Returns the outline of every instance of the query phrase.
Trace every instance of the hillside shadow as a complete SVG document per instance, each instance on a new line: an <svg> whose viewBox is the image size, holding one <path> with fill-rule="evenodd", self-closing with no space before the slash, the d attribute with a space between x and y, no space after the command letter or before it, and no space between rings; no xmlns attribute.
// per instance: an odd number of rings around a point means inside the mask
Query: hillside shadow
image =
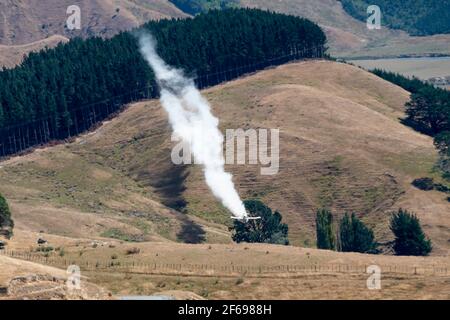
<svg viewBox="0 0 450 320"><path fill-rule="evenodd" d="M189 175L189 171L187 170L187 166L183 165L171 165L169 169L164 171L157 182L152 183L152 186L155 187L158 193L162 197L162 202L165 206L169 207L178 211L183 211L187 205L187 202L184 197L183 193L186 189L184 182Z"/></svg>
<svg viewBox="0 0 450 320"><path fill-rule="evenodd" d="M182 225L181 230L177 233L177 238L185 243L196 244L203 243L206 239L205 237L206 233L202 227L194 222L190 220L185 216L181 219L182 221Z"/></svg>
<svg viewBox="0 0 450 320"><path fill-rule="evenodd" d="M149 185L154 188L157 193L160 197L162 204L177 211L183 212L188 202L184 199L183 193L186 189L185 184L185 179L189 176L188 165L177 165L171 164L161 168L161 167L154 171L147 170L139 173L138 178L139 181L145 181L145 184Z"/></svg>

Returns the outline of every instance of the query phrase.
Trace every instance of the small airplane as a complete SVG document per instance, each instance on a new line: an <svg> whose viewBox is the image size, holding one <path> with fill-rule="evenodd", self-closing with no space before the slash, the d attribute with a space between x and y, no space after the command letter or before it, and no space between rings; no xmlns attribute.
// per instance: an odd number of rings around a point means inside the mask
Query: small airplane
<svg viewBox="0 0 450 320"><path fill-rule="evenodd" d="M260 217L253 217L245 216L243 217L231 217L231 219L242 221L246 223L247 222L251 220L258 220L262 218Z"/></svg>

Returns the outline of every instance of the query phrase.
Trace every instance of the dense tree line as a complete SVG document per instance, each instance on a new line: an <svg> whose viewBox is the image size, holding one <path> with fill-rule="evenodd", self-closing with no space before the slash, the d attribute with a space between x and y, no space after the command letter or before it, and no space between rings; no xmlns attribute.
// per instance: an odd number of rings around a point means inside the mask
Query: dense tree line
<svg viewBox="0 0 450 320"><path fill-rule="evenodd" d="M439 88L415 78L408 78L398 74L377 69L372 71L374 74L403 88L411 93L411 98L406 105L406 118L402 121L406 124L423 133L430 135L434 137L434 143L438 150L441 156L438 165L443 170L445 178L450 178L450 91Z"/></svg>
<svg viewBox="0 0 450 320"><path fill-rule="evenodd" d="M450 91L435 87L431 84L427 83L416 78L408 78L396 73L376 69L371 71L378 76L403 88L411 93L411 99L406 105L406 118L404 122L419 131L429 135L434 136L446 131L450 131Z"/></svg>
<svg viewBox="0 0 450 320"><path fill-rule="evenodd" d="M391 28L404 30L411 34L420 36L446 33L450 33L450 0L340 0L345 11L357 19L365 22L367 18L367 8L371 5L378 5L382 13L382 25L386 25Z"/></svg>
<svg viewBox="0 0 450 320"><path fill-rule="evenodd" d="M349 215L346 213L337 224L335 224L332 212L327 209L319 209L316 214L316 226L317 248L329 250L335 250L345 252L377 253L376 244L372 230L367 227L355 214Z"/></svg>
<svg viewBox="0 0 450 320"><path fill-rule="evenodd" d="M375 69L370 71L380 77L390 82L395 84L412 93L417 93L423 89L434 89L435 87L431 84L425 82L415 77L409 78L411 77L406 77L400 74L380 69ZM440 90L437 87L436 90Z"/></svg>
<svg viewBox="0 0 450 320"><path fill-rule="evenodd" d="M143 98L157 97L158 93L152 72L140 54L134 32L124 32L110 39L92 38L86 40L76 39L52 49L30 54L21 65L13 69L0 71L0 157L52 140L63 139L84 131L117 111L123 104ZM188 74L195 78L199 88L213 85L268 66L281 64L294 59L320 57L324 56L326 37L316 24L301 18L251 9L228 9L224 10L214 10L198 15L193 19L174 19L147 23L141 28L151 32L158 42L158 52L169 64L185 69Z"/></svg>
<svg viewBox="0 0 450 320"><path fill-rule="evenodd" d="M350 215L346 213L340 220L338 224L335 224L332 212L326 209L319 209L316 214L316 226L317 246L319 249L334 250L345 252L355 252L376 254L380 252L372 230L368 227L354 214ZM423 231L418 218L413 214L400 208L399 210L391 214L390 229L393 233L395 239L392 243L392 249L396 255L407 255L426 256L431 252L432 248L431 242L426 236Z"/></svg>

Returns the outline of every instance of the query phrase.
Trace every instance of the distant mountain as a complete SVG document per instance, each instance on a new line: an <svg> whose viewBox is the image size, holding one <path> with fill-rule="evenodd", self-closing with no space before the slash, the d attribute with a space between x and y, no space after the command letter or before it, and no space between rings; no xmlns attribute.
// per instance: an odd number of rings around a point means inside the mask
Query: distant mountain
<svg viewBox="0 0 450 320"><path fill-rule="evenodd" d="M331 54L337 57L388 57L409 56L446 55L450 54L450 36L444 33L449 33L450 19L450 0L344 0L203 0L169 0L183 11L192 15L212 9L220 9L226 7L235 6L256 8L305 17L319 24L327 34ZM366 26L367 8L371 4L379 4L384 15L382 20L383 26L382 30L368 30ZM434 35L426 37L422 35Z"/></svg>
<svg viewBox="0 0 450 320"><path fill-rule="evenodd" d="M57 34L70 38L76 36L111 36L122 30L131 28L149 20L174 17L184 17L188 16L166 0L29 0L25 1L19 0L0 0L0 11L2 15L0 22L0 44L7 45L19 45L28 44ZM70 31L66 27L66 21L69 15L65 12L70 5L78 5L81 10L81 30Z"/></svg>
<svg viewBox="0 0 450 320"><path fill-rule="evenodd" d="M367 8L371 5L378 5L381 9L383 17L383 23L390 28L403 30L412 35L424 36L422 35L445 34L450 33L450 0L340 0L334 1L322 0L312 2L317 9L318 14L324 13L323 6L327 5L330 10L336 10L335 2L341 2L344 10L353 17L361 21L365 22L367 18ZM258 0L249 1L243 0L168 0L185 12L194 15L212 9L219 9L234 6L258 5L263 6L267 5L265 0L258 1ZM281 1L272 1L271 6L282 6L294 8L298 6L303 6L307 12L310 1L298 0L285 0Z"/></svg>
<svg viewBox="0 0 450 320"><path fill-rule="evenodd" d="M46 47L54 47L60 42L77 36L86 37L95 36L110 37L121 31L132 28L151 20L157 20L165 18L180 18L189 16L177 8L167 0L26 0L0 0L0 67L12 67L22 61L23 57L32 51L38 51ZM65 27L68 16L67 9L69 5L78 5L81 10L81 30L70 31Z"/></svg>
<svg viewBox="0 0 450 320"><path fill-rule="evenodd" d="M0 45L28 45L12 48L0 47L0 66L12 66L21 61L24 54L28 53L30 48L37 50L46 46L53 47L57 42L48 40L45 44L38 41L57 34L62 39L80 35L84 37L97 35L108 37L122 30L128 29L149 20L174 17L188 17L212 9L219 9L232 6L249 7L263 9L305 17L319 24L325 31L329 40L330 53L337 57L383 57L443 55L450 55L450 34L416 37L402 30L385 27L380 30L367 30L364 20L366 0L355 1L345 0L285 0L281 1L267 0L27 0L0 0L0 11L2 15L0 22ZM390 8L382 20L394 28L399 24L396 14L400 17L404 28L407 23L425 34L445 32L444 28L449 22L447 6L450 0L439 1L435 0L404 1L409 5L404 9L395 10L397 1L374 0L373 3L387 3L381 9ZM70 32L64 28L67 5L78 4L82 11L82 31ZM415 13L414 8L420 8L418 17L410 17ZM434 10L429 4L437 3L440 10ZM428 15L423 12L422 8L427 9ZM407 31L413 34L419 34L419 32ZM434 30L435 27L440 27L438 31ZM349 9L353 4L354 10Z"/></svg>
<svg viewBox="0 0 450 320"><path fill-rule="evenodd" d="M378 5L382 13L384 23L391 28L404 30L413 35L424 36L422 35L445 34L450 33L450 0L341 0L344 10L354 17L361 21L365 21L367 17L367 7L370 5Z"/></svg>
<svg viewBox="0 0 450 320"><path fill-rule="evenodd" d="M337 0L284 0L280 1L268 0L239 0L239 6L256 8L305 17L319 24L327 34L331 54L337 57L387 57L410 56L423 56L439 54L450 54L450 35L437 35L422 37L415 37L402 30L395 30L385 26L380 30L368 30L364 19L354 17L344 10L343 3ZM421 6L416 3L434 3L440 0L427 0L413 1L408 0L401 2L409 5L407 9L412 15L413 10L417 8L419 12L428 5ZM375 1L370 0L371 4L380 2L399 3L400 1ZM441 13L443 17L448 16L449 10ZM441 3L448 3L450 0L445 0ZM367 5L362 13L366 13ZM447 23L450 23L450 19L447 18ZM440 9L445 7L441 4Z"/></svg>

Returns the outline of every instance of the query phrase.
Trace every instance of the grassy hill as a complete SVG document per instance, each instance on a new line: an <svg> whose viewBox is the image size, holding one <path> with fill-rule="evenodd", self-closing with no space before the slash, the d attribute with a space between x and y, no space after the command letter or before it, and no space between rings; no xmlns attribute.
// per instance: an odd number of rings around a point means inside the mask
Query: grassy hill
<svg viewBox="0 0 450 320"><path fill-rule="evenodd" d="M63 257L58 256L61 250L49 254L48 262L53 261L56 267L59 262L72 261L82 266L82 276L86 276L90 282L101 286L116 295L142 295L159 294L170 295L180 299L274 299L448 299L450 283L448 277L450 262L447 257L402 257L348 253L340 253L322 250L263 244L204 244L148 243L132 244L115 241L97 241L95 247L90 239L72 239L52 236L48 238L53 246L63 248L65 253ZM8 281L13 274L44 273L58 275L58 270L25 261L0 256L0 286ZM382 290L368 290L366 284L367 279L366 266L374 264L379 265L382 270ZM13 247L19 243L35 249L36 245L19 232L16 240L10 242ZM95 266L99 261L116 264L118 267L85 269L85 265ZM83 279L82 288L86 287L87 282ZM41 255L41 263L47 260ZM34 258L40 254L33 252ZM130 250L136 253L130 255ZM156 263L159 267L153 268Z"/></svg>
<svg viewBox="0 0 450 320"><path fill-rule="evenodd" d="M8 0L0 0L0 9L3 18L0 24L0 44L7 45L22 45L37 41L56 34L67 37L80 36L111 36L120 31L132 28L149 20L176 17L186 17L187 15L165 0L153 0L149 1L137 0L82 0L78 1L62 0L32 0L28 1ZM66 11L69 6L74 4L79 6L81 10L81 30L69 31L65 26L67 16Z"/></svg>
<svg viewBox="0 0 450 320"><path fill-rule="evenodd" d="M20 45L0 45L0 65L7 68L11 68L21 63L28 53L33 52L37 52L45 48L51 48L62 42L67 42L68 38L58 35L53 35L43 40L39 40L28 44Z"/></svg>
<svg viewBox="0 0 450 320"><path fill-rule="evenodd" d="M35 274L64 277L67 262L92 267L81 271L90 281L88 299L105 292L100 286L117 295L165 294L180 298L235 299L426 299L449 299L448 267L449 204L441 193L420 191L410 186L411 179L431 173L436 156L431 138L419 134L398 123L409 93L369 73L349 65L326 61L306 61L266 70L204 91L220 121L221 128L281 128L281 172L274 176L261 176L258 166L227 165L243 198L257 197L282 213L289 226L292 245L314 246L314 209L320 206L329 206L339 213L355 210L376 232L377 240L386 241L391 237L387 230L388 212L400 206L416 212L435 247L431 257L403 257L334 252L307 248L261 244L232 244L228 230L229 215L212 196L204 182L202 170L198 166L175 167L170 163L170 129L164 112L157 101L151 100L133 104L119 116L71 142L41 149L0 163L0 192L8 199L16 225L14 237L6 243L8 248L40 259L29 262L0 255L0 286L6 286L13 276ZM37 298L60 298L54 283L45 279L16 289L17 296L31 296ZM367 290L365 267L372 264L381 266L383 274L382 290ZM54 251L38 252L37 237L45 238ZM170 208L181 200L188 201L183 213ZM201 241L205 244L180 244ZM297 268L295 272L285 267Z"/></svg>
<svg viewBox="0 0 450 320"><path fill-rule="evenodd" d="M0 24L0 66L11 67L21 62L24 55L32 51L37 51L46 47L52 47L59 43L76 36L97 36L110 37L121 31L133 28L150 20L157 20L165 18L180 18L189 16L173 5L167 0L82 0L78 1L62 0L32 0L28 1L8 0L0 0L0 10L2 17ZM70 31L65 28L67 6L77 4L81 10L81 30Z"/></svg>
<svg viewBox="0 0 450 320"><path fill-rule="evenodd" d="M193 14L211 9L218 9L229 6L249 7L269 10L306 17L321 25L326 32L332 54L339 57L379 57L407 55L416 56L434 54L450 54L450 36L437 34L448 33L448 1L435 0L431 1L395 1L381 0L377 1L355 0L323 0L319 1L311 0L285 0L281 1L263 0L197 0L193 1L173 0L172 2L185 12ZM369 4L379 4L383 12L383 30L371 31L366 28L367 8Z"/></svg>
<svg viewBox="0 0 450 320"><path fill-rule="evenodd" d="M261 176L258 166L228 166L243 198L259 198L281 212L289 225L291 244L314 247L314 212L320 206L330 207L338 213L355 212L374 228L379 242L392 239L388 227L389 212L401 206L417 213L435 246L434 254L447 253L450 222L446 215L450 205L440 193L417 191L410 184L413 179L430 174L437 156L430 138L419 134L399 123L409 93L353 66L325 61L311 61L278 67L204 91L221 121L221 128L279 128L281 132L281 167L278 176ZM202 170L198 166L174 167L170 160L170 132L165 115L157 101L147 101L133 105L119 116L93 133L82 136L72 143L44 149L22 157L13 158L0 164L0 191L9 199L17 228L35 232L42 231L67 236L86 237L99 236L130 240L229 242L229 215L212 196L204 182ZM186 200L185 215L169 208Z"/></svg>

